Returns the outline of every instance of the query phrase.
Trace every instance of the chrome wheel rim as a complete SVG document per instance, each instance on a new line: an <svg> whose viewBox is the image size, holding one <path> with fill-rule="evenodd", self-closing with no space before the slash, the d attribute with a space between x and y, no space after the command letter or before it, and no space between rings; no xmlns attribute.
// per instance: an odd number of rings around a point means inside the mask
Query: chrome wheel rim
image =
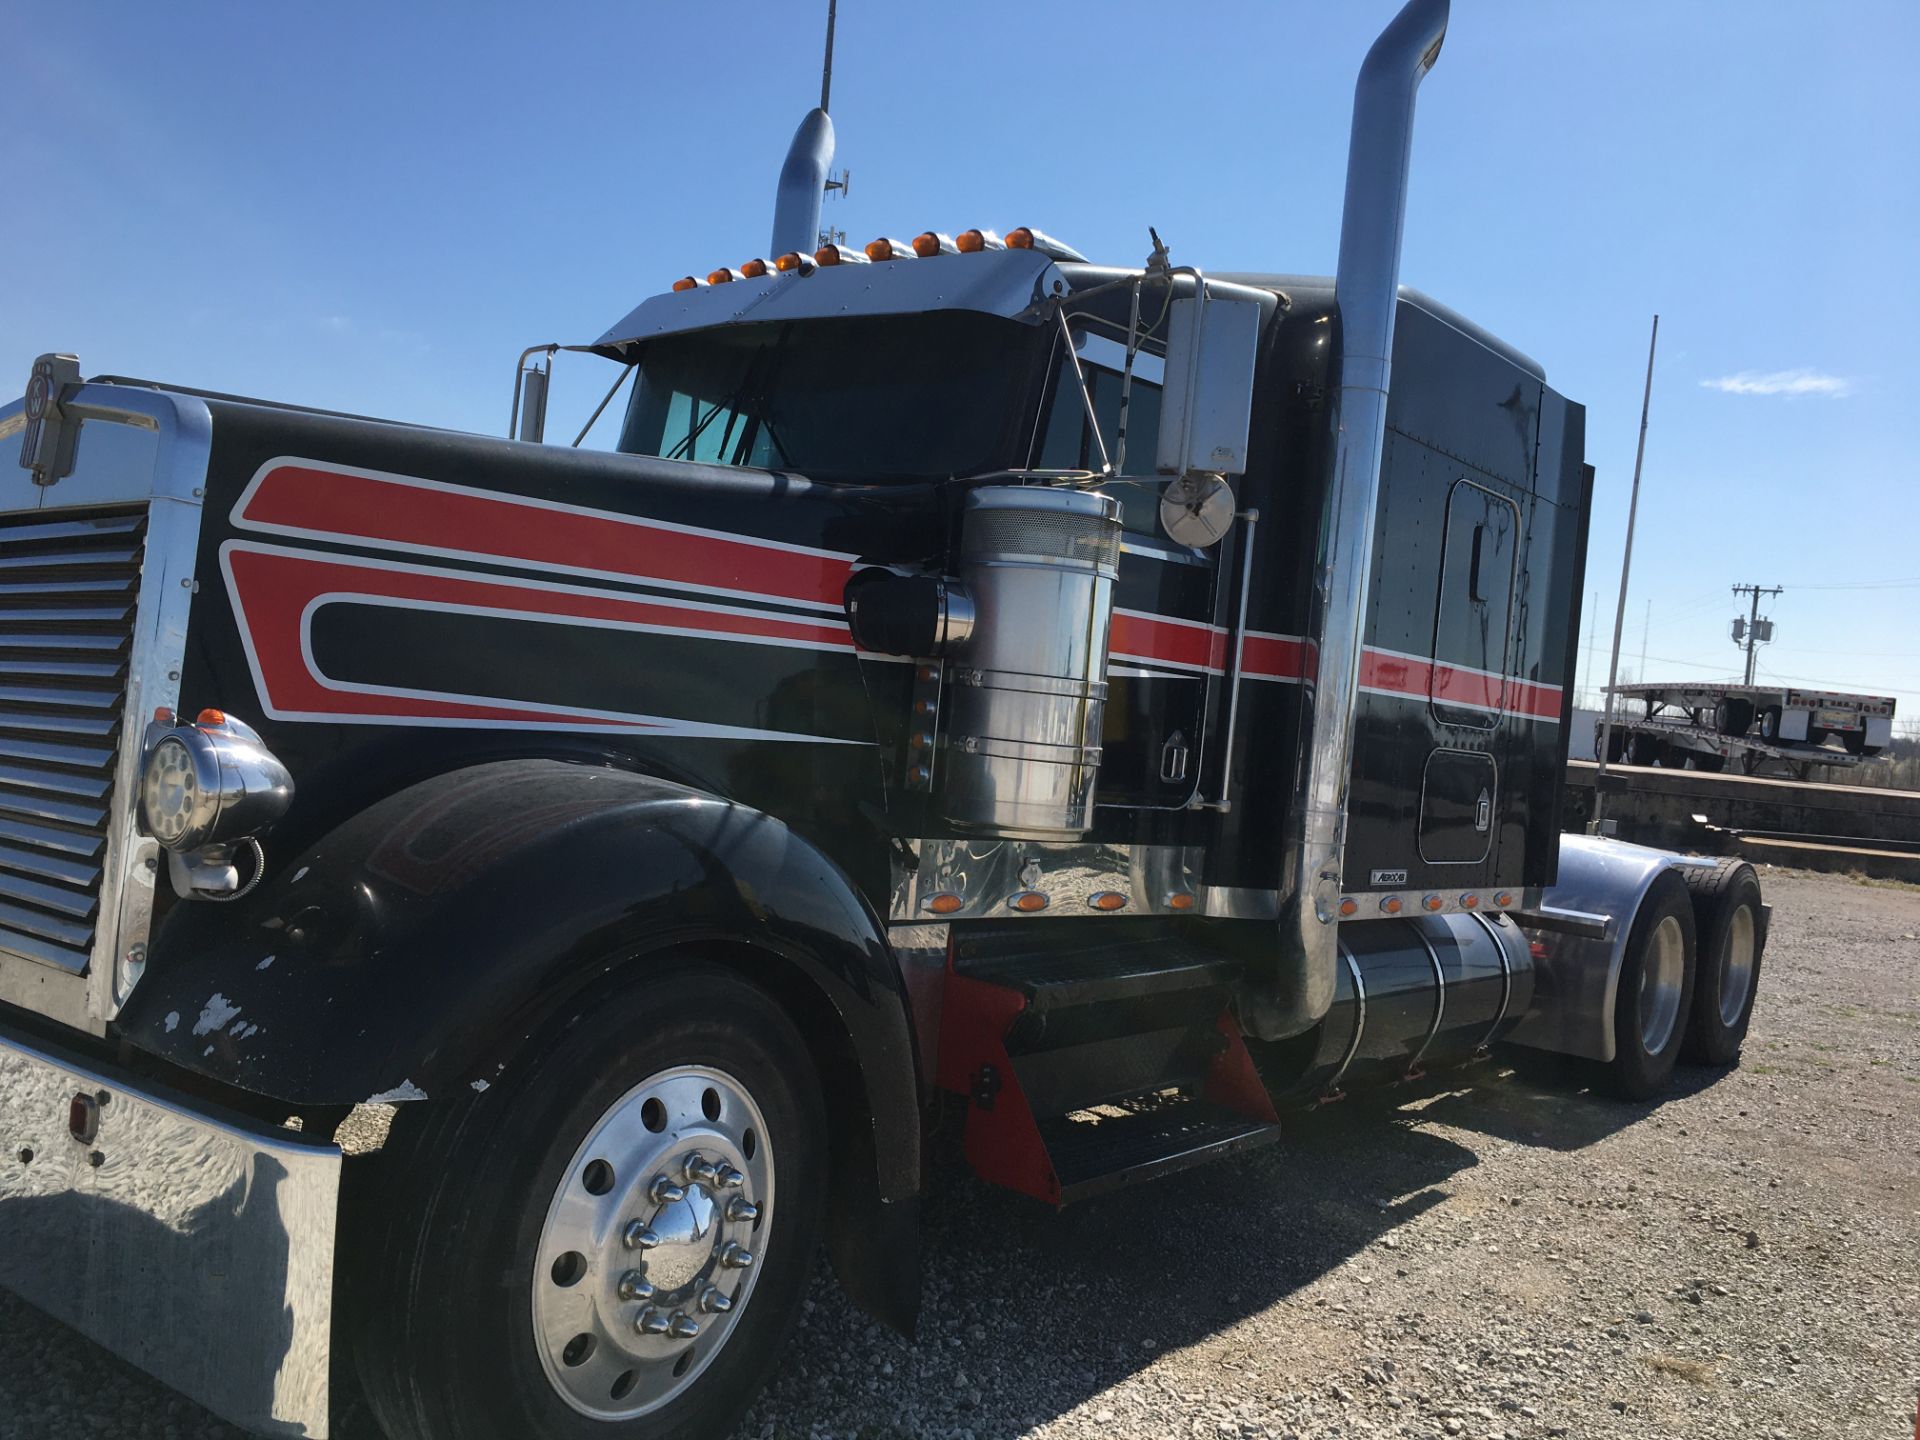
<svg viewBox="0 0 1920 1440"><path fill-rule="evenodd" d="M1746 1008L1752 987L1757 947L1754 915L1750 906L1742 904L1735 911L1729 922L1727 938L1720 957L1719 990L1720 1019L1725 1027L1731 1028L1737 1025Z"/></svg>
<svg viewBox="0 0 1920 1440"><path fill-rule="evenodd" d="M1650 1055L1658 1055L1664 1050L1673 1034L1679 1013L1684 971L1685 937L1677 917L1669 915L1661 920L1652 937L1641 969L1638 999L1638 1012L1643 1049Z"/></svg>
<svg viewBox="0 0 1920 1440"><path fill-rule="evenodd" d="M735 1331L756 1282L775 1197L773 1148L761 1113L744 1086L720 1070L687 1065L658 1073L628 1092L596 1122L569 1162L547 1210L531 1275L533 1338L548 1380L569 1407L596 1420L628 1420L664 1406L697 1380Z"/></svg>

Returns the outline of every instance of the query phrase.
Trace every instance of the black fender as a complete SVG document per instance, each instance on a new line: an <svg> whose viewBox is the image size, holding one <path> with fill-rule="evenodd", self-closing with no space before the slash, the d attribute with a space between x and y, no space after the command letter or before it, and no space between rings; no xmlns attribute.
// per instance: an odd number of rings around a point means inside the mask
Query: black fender
<svg viewBox="0 0 1920 1440"><path fill-rule="evenodd" d="M860 1094L839 1095L829 1074L829 1105L860 1101L872 1126L852 1144L873 1175L872 1198L901 1217L920 1191L920 1113L914 1045L903 984L879 920L838 865L776 818L680 785L616 768L524 758L462 769L398 791L332 831L238 902L174 904L153 938L149 969L116 1023L120 1039L170 1065L299 1109L385 1100L438 1100L486 1089L522 1057L519 1047L572 996L604 984L621 1004L644 1005L640 968L672 951L700 950L746 967L804 1012L795 1017L815 1048L840 1042ZM841 1037L820 1034L837 1018Z"/></svg>

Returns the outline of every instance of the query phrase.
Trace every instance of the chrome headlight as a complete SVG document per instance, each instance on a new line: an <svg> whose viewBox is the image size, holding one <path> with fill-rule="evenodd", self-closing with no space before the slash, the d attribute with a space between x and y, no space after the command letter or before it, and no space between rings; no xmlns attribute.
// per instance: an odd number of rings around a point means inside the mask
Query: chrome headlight
<svg viewBox="0 0 1920 1440"><path fill-rule="evenodd" d="M141 780L140 803L142 826L166 849L181 853L252 836L283 814L291 801L294 787L289 773L250 727L218 711L203 711L196 724L166 729L150 741Z"/></svg>

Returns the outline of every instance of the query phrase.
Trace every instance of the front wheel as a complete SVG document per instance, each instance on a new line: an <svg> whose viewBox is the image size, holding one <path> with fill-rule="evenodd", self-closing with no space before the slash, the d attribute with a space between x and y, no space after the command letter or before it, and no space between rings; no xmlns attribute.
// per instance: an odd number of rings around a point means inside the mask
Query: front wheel
<svg viewBox="0 0 1920 1440"><path fill-rule="evenodd" d="M370 1233L352 1278L355 1361L375 1415L394 1440L684 1440L727 1433L762 1386L798 1315L818 1245L827 1175L824 1107L806 1045L767 995L722 969L668 969L642 987L584 1003L486 1091L398 1122L357 1226Z"/></svg>
<svg viewBox="0 0 1920 1440"><path fill-rule="evenodd" d="M1657 878L1642 901L1627 942L1615 994L1615 1056L1606 1069L1611 1090L1623 1098L1640 1101L1651 1099L1667 1087L1679 1058L1694 992L1697 939L1692 905L1686 882L1670 869Z"/></svg>

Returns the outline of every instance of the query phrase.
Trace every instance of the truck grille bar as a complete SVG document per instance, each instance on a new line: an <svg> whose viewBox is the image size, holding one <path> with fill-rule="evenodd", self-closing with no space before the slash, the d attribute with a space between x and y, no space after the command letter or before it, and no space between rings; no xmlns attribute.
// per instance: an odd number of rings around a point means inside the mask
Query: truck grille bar
<svg viewBox="0 0 1920 1440"><path fill-rule="evenodd" d="M0 517L0 950L75 975L85 970L92 952L99 911L147 519L146 510L123 509Z"/></svg>

